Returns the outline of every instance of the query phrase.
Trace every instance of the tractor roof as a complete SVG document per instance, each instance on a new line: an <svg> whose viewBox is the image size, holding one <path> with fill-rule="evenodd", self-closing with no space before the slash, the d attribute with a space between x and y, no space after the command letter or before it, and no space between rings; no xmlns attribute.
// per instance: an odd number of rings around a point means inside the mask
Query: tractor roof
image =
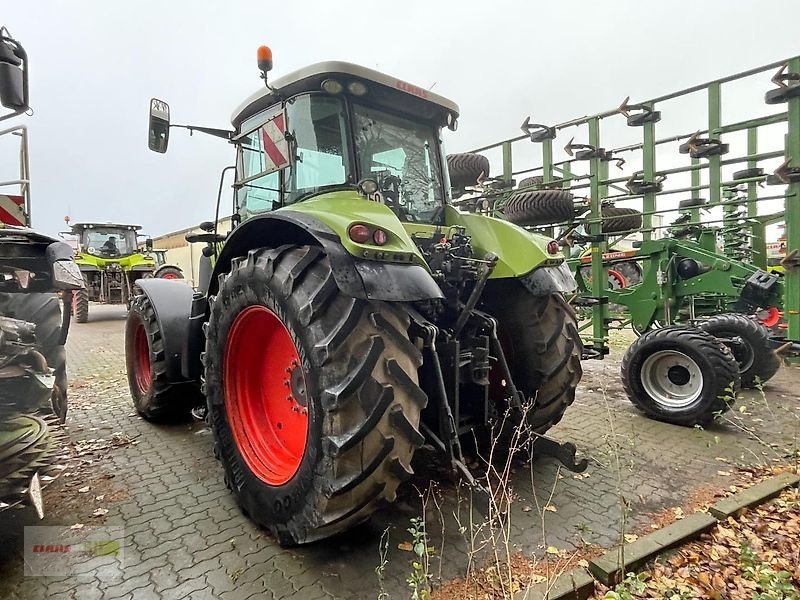
<svg viewBox="0 0 800 600"><path fill-rule="evenodd" d="M113 228L126 229L136 231L140 230L141 226L137 225L125 224L93 222L94 223L75 223L70 225L73 232L86 229L103 228Z"/></svg>
<svg viewBox="0 0 800 600"><path fill-rule="evenodd" d="M238 107L232 116L232 123L237 128L248 118L271 106L281 99L306 91L319 91L323 81L330 78L339 80L345 88L352 82L357 80L367 84L368 93L363 97L381 105L390 105L400 111L424 118L445 121L449 113L455 118L459 115L459 108L454 102L427 90L377 71L346 62L328 61L311 65L288 74L276 80L271 84L275 91L264 88L253 94Z"/></svg>

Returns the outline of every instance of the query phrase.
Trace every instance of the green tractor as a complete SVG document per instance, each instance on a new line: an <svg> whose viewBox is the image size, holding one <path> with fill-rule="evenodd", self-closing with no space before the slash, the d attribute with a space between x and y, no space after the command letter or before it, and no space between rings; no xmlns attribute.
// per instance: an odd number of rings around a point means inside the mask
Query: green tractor
<svg viewBox="0 0 800 600"><path fill-rule="evenodd" d="M88 319L90 301L111 304L130 304L133 286L139 279L154 276L156 265L154 258L145 251L138 250L137 233L141 226L106 223L76 223L71 226L71 233L76 236L78 244L76 259L85 280L85 288L77 291L73 298L73 315L78 323L86 323Z"/></svg>
<svg viewBox="0 0 800 600"><path fill-rule="evenodd" d="M454 473L480 487L465 463L461 442L509 450L515 436L536 453L554 455L570 469L585 469L586 461L575 461L575 446L545 436L573 401L581 373L582 348L575 314L563 296L577 286L555 241L499 219L463 213L452 206L441 129L456 129L458 105L430 91L366 68L339 61L310 66L267 84L272 55L263 47L258 60L266 86L248 98L233 114L233 131L181 125L226 139L236 148L234 195L235 228L226 236L216 233L212 222L191 240L206 243L213 272L198 292L175 281L138 279L126 327L127 372L135 409L152 422L187 416L192 407L205 407L227 483L246 514L271 530L282 545L323 539L365 521L378 506L394 500L399 485L413 474L412 457L424 443L438 450ZM151 100L149 148L165 153L171 128L167 103Z"/></svg>

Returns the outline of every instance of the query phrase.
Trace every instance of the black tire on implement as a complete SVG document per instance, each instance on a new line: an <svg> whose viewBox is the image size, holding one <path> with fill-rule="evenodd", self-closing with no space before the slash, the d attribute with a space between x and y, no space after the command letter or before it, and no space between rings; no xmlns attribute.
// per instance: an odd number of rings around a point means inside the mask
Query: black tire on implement
<svg viewBox="0 0 800 600"><path fill-rule="evenodd" d="M0 294L0 315L36 324L35 334L37 343L49 366L54 372L56 391L59 396L55 400L56 404L62 402L66 408L68 386L66 366L66 352L64 346L59 343L61 336L61 323L62 319L61 304L58 297L51 293L22 293L12 294ZM28 396L23 390L20 394L21 400L25 400Z"/></svg>
<svg viewBox="0 0 800 600"><path fill-rule="evenodd" d="M366 520L382 502L393 501L399 484L412 474L411 457L424 440L418 429L421 412L428 398L418 384L418 370L423 357L408 337L409 318L400 307L388 303L355 299L342 294L336 285L328 257L318 247L286 246L251 251L246 258L235 259L212 304L205 353L205 387L218 455L225 468L226 480L246 515L272 531L281 545L294 545L326 538ZM246 308L264 306L279 319L291 336L306 378L308 433L296 472L282 485L269 485L250 469L235 441L225 403L223 377L225 347L234 321Z"/></svg>
<svg viewBox="0 0 800 600"><path fill-rule="evenodd" d="M542 190L538 191L519 192L512 194L502 210L507 220L518 225L527 226L545 225L559 223L571 220L575 214L575 207L572 194L567 191L559 190Z"/></svg>
<svg viewBox="0 0 800 600"><path fill-rule="evenodd" d="M730 313L715 316L698 324L699 328L718 338L729 339L739 337L742 344L729 344L730 349L739 366L741 377L741 384L743 388L753 388L771 379L777 372L781 365L781 360L768 345L770 334L769 330L761 323L742 314Z"/></svg>
<svg viewBox="0 0 800 600"><path fill-rule="evenodd" d="M582 375L581 359L582 344L577 327L577 319L574 311L561 294L534 296L515 281L498 281L487 293L488 310L499 322L499 336L515 384L527 397L535 399L533 406L526 409L527 424L534 432L542 434L561 420L568 406L573 403L576 389Z"/></svg>
<svg viewBox="0 0 800 600"><path fill-rule="evenodd" d="M196 385L188 383L174 384L167 381L166 360L162 335L151 301L139 289L135 288L136 295L132 299L126 322L125 337L126 364L128 381L134 406L138 413L147 420L153 422L171 422L187 419L192 408L203 400Z"/></svg>
<svg viewBox="0 0 800 600"><path fill-rule="evenodd" d="M88 322L89 304L89 298L87 289L83 288L73 292L73 304L72 308L74 317L77 323L84 323Z"/></svg>
<svg viewBox="0 0 800 600"><path fill-rule="evenodd" d="M630 400L637 408L652 418L670 423L687 426L710 423L720 414L728 410L731 405L727 398L740 387L739 369L733 356L727 348L709 333L691 327L669 326L642 334L627 350L622 361L621 373L624 389Z"/></svg>
<svg viewBox="0 0 800 600"><path fill-rule="evenodd" d="M642 216L641 212L631 208L618 207L612 206L605 206L601 208L603 220L602 225L602 233L613 233L640 229L642 225Z"/></svg>
<svg viewBox="0 0 800 600"><path fill-rule="evenodd" d="M455 154L447 155L447 164L450 180L451 188L462 190L466 187L477 185L477 181L481 176L488 177L490 170L490 164L488 159L483 155L471 153L461 153Z"/></svg>
<svg viewBox="0 0 800 600"><path fill-rule="evenodd" d="M521 190L531 187L536 186L551 188L561 188L563 185L563 178L552 178L550 182L544 185L544 178L541 176L531 176L521 180L517 187Z"/></svg>

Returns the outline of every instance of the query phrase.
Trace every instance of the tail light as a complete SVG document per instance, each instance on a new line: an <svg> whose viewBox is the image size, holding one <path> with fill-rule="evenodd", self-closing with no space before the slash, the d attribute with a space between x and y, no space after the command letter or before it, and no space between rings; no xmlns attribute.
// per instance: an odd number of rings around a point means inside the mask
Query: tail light
<svg viewBox="0 0 800 600"><path fill-rule="evenodd" d="M380 229L376 229L372 236L373 240L376 245L381 246L385 245L387 241L387 236L386 232Z"/></svg>
<svg viewBox="0 0 800 600"><path fill-rule="evenodd" d="M364 225L360 224L355 225L351 226L348 233L351 240L357 243L367 243L370 239L370 232L368 228Z"/></svg>

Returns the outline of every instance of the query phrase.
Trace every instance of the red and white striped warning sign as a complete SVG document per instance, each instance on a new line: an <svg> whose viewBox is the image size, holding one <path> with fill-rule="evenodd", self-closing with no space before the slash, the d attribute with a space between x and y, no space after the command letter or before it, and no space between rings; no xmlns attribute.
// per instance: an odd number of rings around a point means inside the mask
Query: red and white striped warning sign
<svg viewBox="0 0 800 600"><path fill-rule="evenodd" d="M0 195L0 223L17 226L24 226L26 223L24 208L24 197L20 195Z"/></svg>
<svg viewBox="0 0 800 600"><path fill-rule="evenodd" d="M261 127L261 134L264 152L264 173L270 173L283 168L289 165L289 145L286 139L285 128L285 117L284 113L280 113Z"/></svg>

